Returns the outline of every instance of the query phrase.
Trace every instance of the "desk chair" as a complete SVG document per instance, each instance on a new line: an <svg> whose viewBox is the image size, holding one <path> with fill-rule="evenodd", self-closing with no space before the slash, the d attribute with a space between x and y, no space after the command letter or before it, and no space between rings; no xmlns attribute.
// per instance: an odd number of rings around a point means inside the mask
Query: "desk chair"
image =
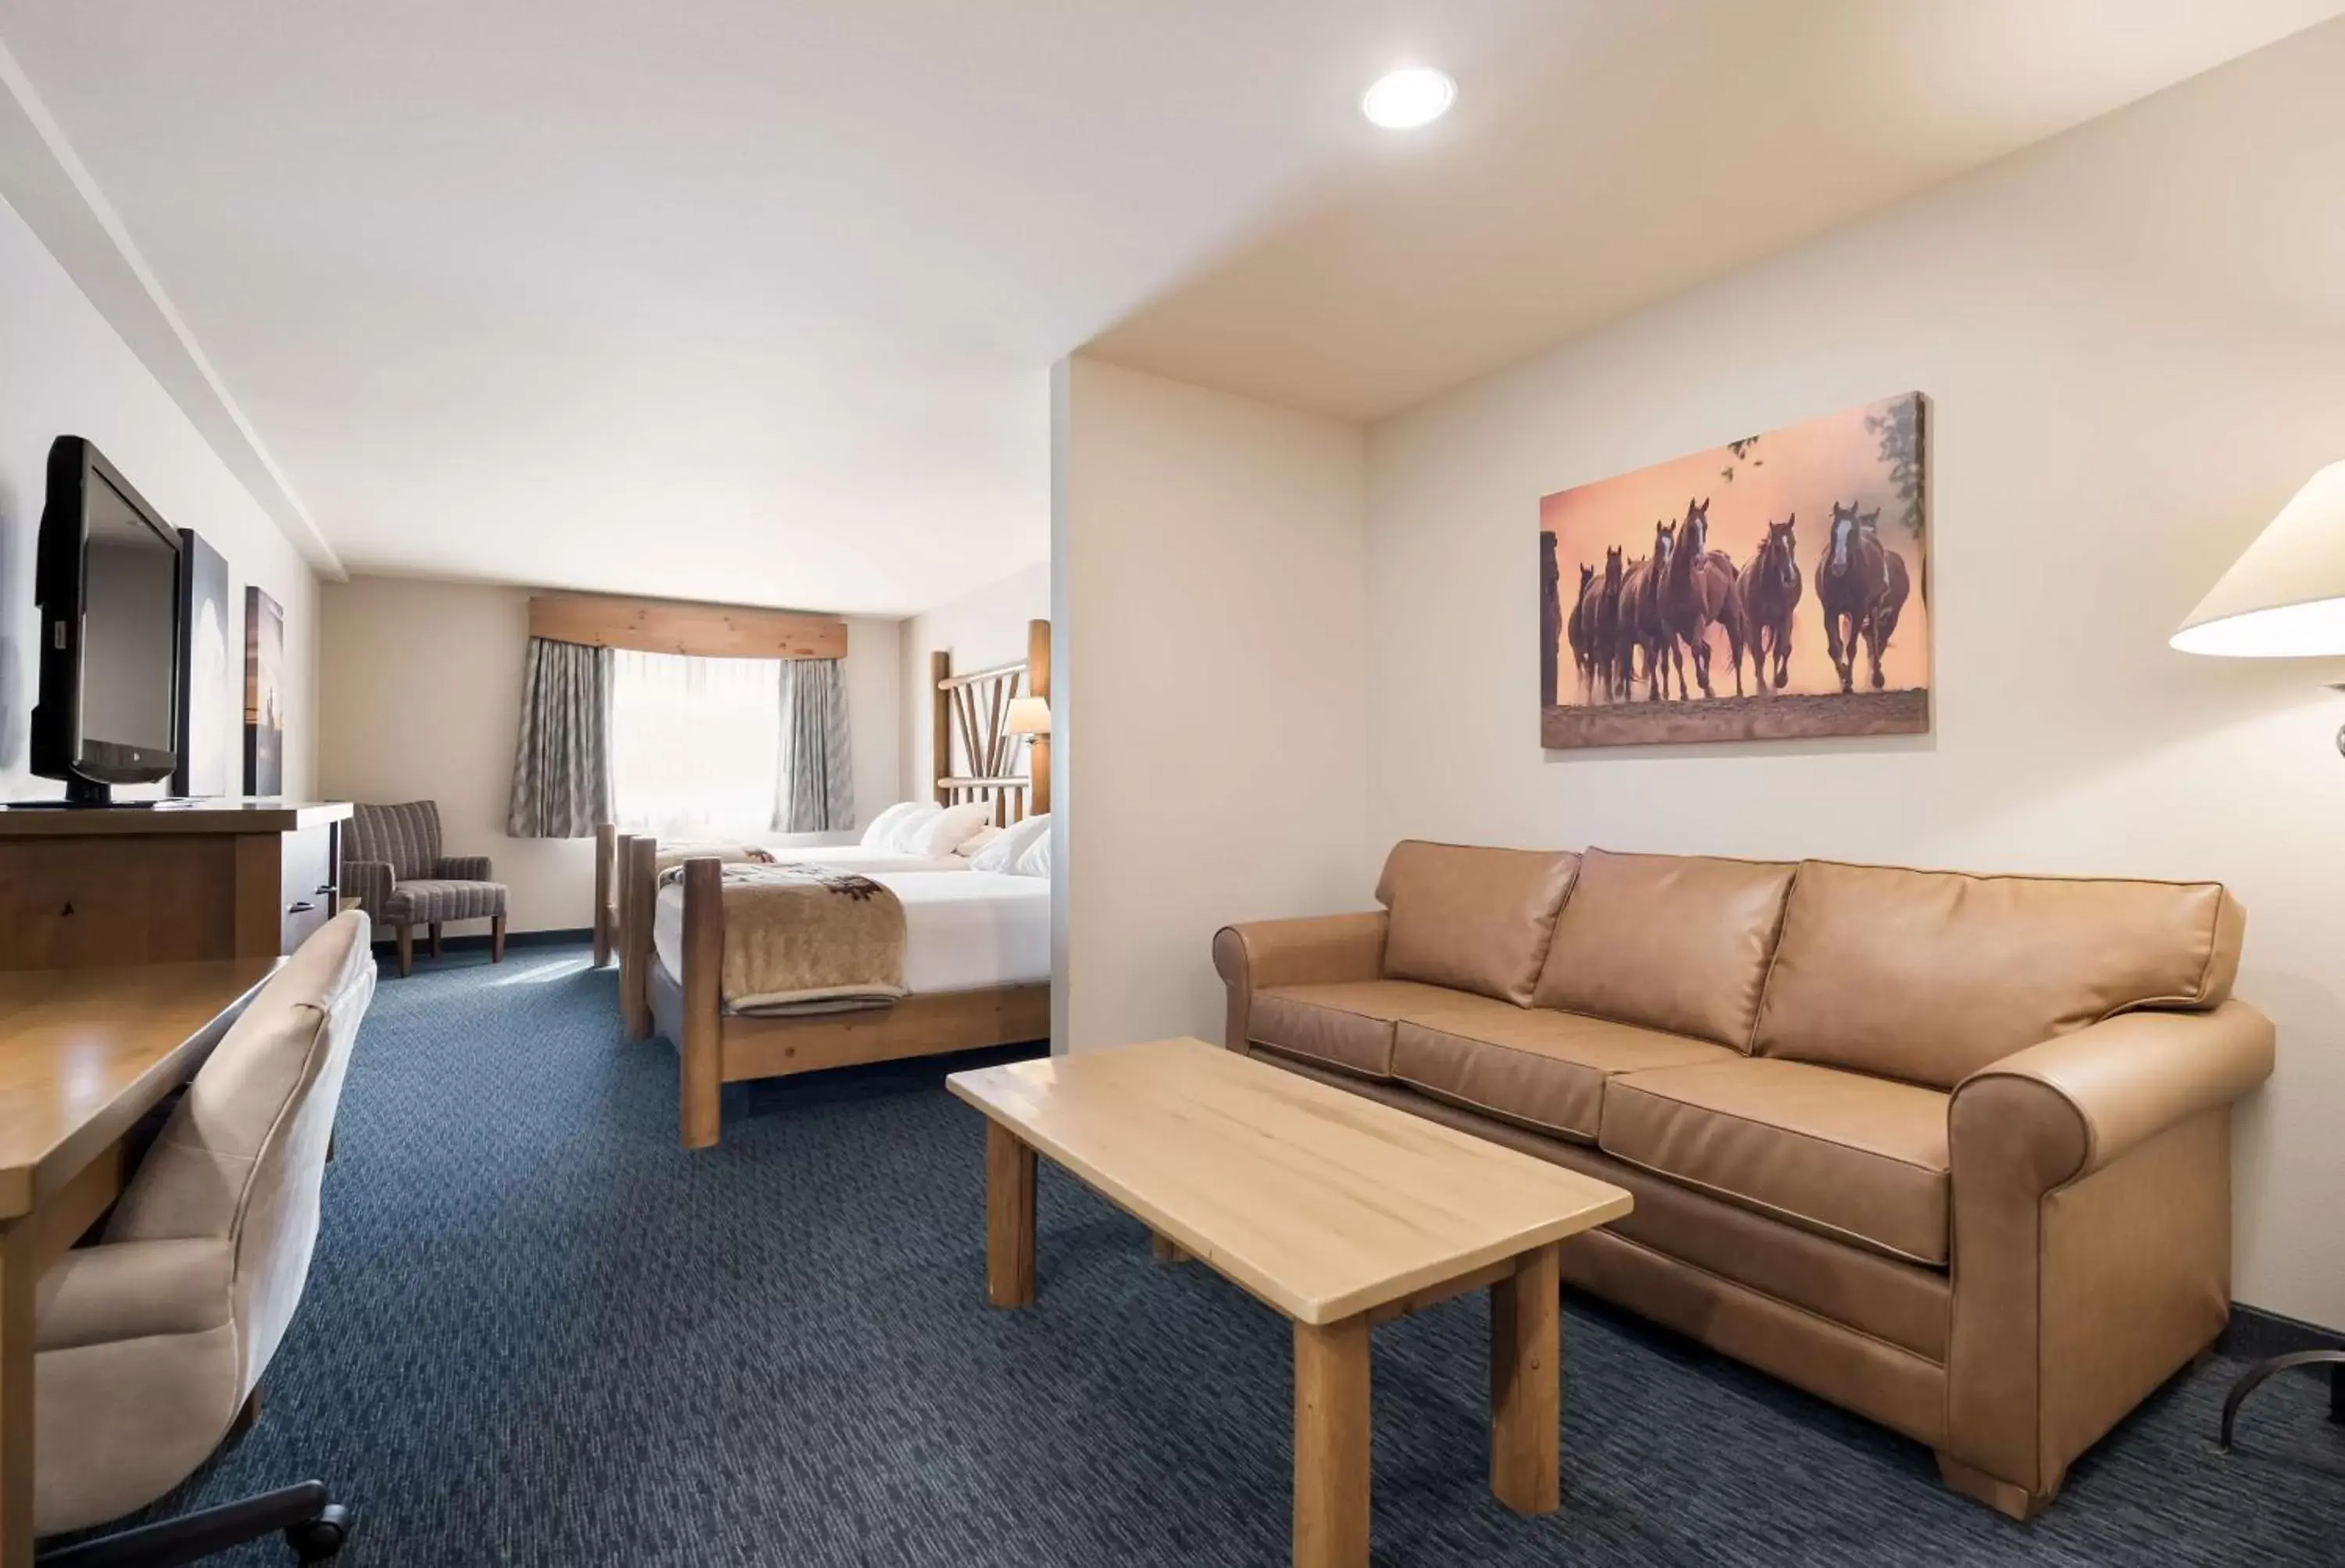
<svg viewBox="0 0 2345 1568"><path fill-rule="evenodd" d="M36 1530L44 1535L85 1529L149 1505L188 1478L253 1409L259 1384L299 1305L320 1226L320 1193L335 1115L354 1038L375 987L367 915L351 910L321 927L266 984L213 1051L128 1183L97 1244L70 1250L42 1282L36 1328ZM40 1568L160 1568L281 1531L303 1562L325 1561L340 1549L351 1519L315 1481L39 1554Z"/></svg>

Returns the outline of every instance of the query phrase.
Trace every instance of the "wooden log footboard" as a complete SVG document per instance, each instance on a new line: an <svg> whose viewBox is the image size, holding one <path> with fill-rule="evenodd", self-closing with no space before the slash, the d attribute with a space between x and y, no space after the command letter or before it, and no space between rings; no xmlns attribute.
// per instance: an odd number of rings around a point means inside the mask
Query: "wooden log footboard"
<svg viewBox="0 0 2345 1568"><path fill-rule="evenodd" d="M659 1031L671 1035L679 1055L679 1140L685 1148L713 1147L720 1140L722 1085L814 1071L1048 1039L1051 1025L1050 986L1045 983L909 996L890 1006L823 1014L772 1016L728 1013L721 993L724 947L723 864L716 857L694 857L684 865L683 974L669 976L661 966L654 944L656 845L640 837L629 845L621 961L622 1000L630 1041Z"/></svg>

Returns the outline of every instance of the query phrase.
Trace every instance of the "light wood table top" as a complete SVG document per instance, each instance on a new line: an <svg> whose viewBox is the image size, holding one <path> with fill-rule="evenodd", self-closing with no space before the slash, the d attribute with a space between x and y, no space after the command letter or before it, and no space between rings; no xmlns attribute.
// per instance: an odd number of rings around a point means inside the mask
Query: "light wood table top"
<svg viewBox="0 0 2345 1568"><path fill-rule="evenodd" d="M1321 1326L1374 1310L1628 1214L1631 1195L1608 1184L1191 1038L1003 1064L949 1075L949 1089L1188 1252L1297 1322Z"/></svg>
<svg viewBox="0 0 2345 1568"><path fill-rule="evenodd" d="M0 1222L27 1215L190 1074L189 1058L208 1052L225 1021L283 961L274 958L251 958L110 968L0 972Z"/></svg>

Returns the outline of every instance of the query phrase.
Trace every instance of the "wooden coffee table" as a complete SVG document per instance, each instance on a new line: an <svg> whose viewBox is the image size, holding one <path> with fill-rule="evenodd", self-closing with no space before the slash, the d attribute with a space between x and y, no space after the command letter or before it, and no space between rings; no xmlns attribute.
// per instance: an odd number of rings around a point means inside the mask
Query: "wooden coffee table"
<svg viewBox="0 0 2345 1568"><path fill-rule="evenodd" d="M1630 1211L1627 1191L1194 1039L1179 1039L952 1074L948 1087L988 1115L988 1292L997 1307L1030 1306L1035 1289L1035 1154L1046 1156L1154 1230L1160 1255L1201 1260L1294 1323L1294 1563L1312 1568L1360 1568L1368 1563L1370 1328L1478 1287L1490 1288L1492 1347L1491 1491L1503 1503L1531 1515L1559 1505L1559 1242Z"/></svg>

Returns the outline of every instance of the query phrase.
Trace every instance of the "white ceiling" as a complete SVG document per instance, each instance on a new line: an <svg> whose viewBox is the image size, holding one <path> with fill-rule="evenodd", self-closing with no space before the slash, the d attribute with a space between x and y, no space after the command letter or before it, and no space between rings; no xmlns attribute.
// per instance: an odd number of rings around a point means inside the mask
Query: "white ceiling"
<svg viewBox="0 0 2345 1568"><path fill-rule="evenodd" d="M2312 0L404 0L401 5L289 5L279 0L0 0L0 79L56 165L39 178L0 115L0 186L115 319L218 443L250 444L240 467L351 567L883 613L922 609L1048 553L1048 365L1084 342L1122 361L1360 417L1376 414L2345 9ZM1372 130L1353 106L1374 72L1408 57L1450 67L1464 95L1453 118L1412 138Z"/></svg>
<svg viewBox="0 0 2345 1568"><path fill-rule="evenodd" d="M1371 421L2089 119L2345 11L2335 0L1731 0L1636 6L1639 24L1605 50L1517 55L1460 97L1458 107L1406 156L1357 163L1101 336L1090 351L1119 362L1284 403Z"/></svg>

